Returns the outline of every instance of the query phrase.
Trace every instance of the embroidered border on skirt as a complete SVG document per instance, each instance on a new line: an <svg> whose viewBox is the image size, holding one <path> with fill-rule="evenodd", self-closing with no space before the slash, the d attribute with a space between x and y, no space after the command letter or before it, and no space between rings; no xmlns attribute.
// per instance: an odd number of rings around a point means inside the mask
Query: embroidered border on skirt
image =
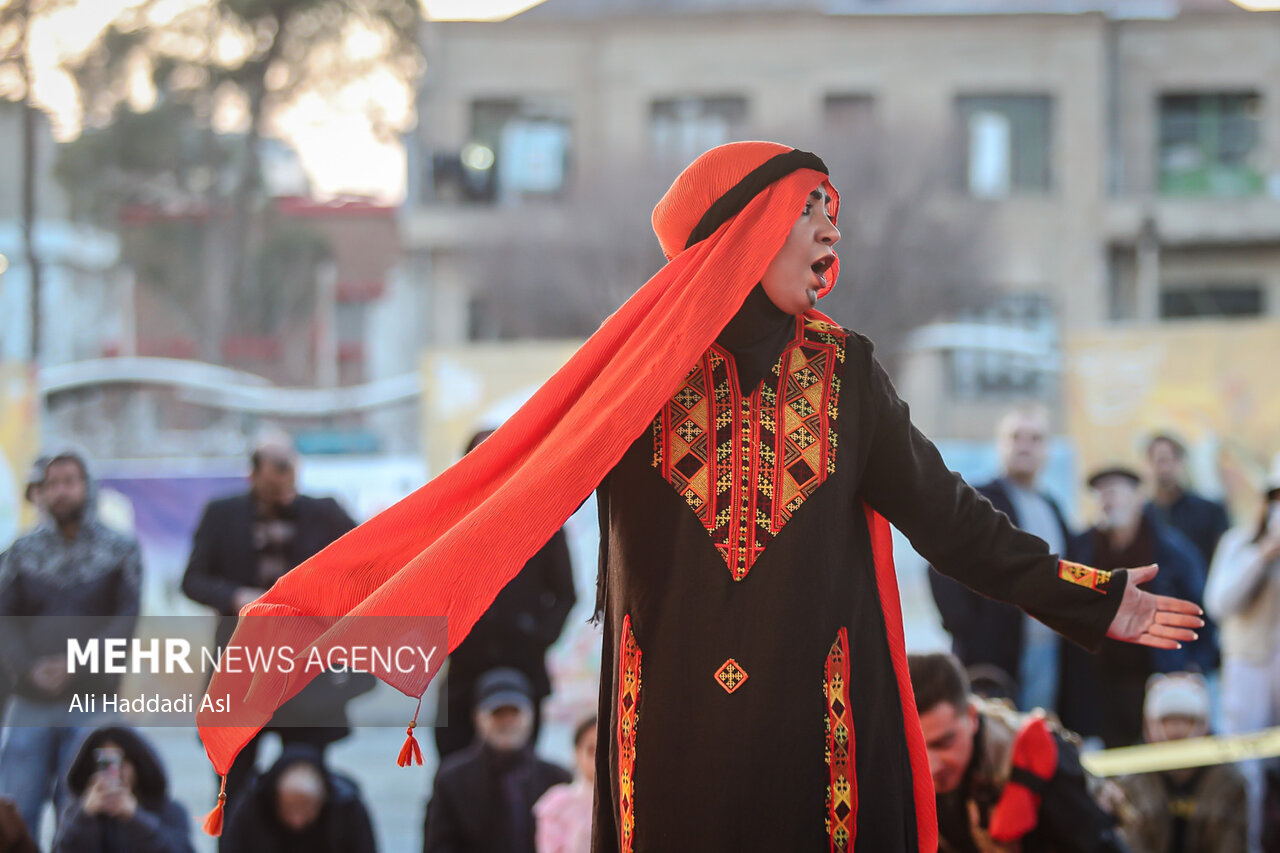
<svg viewBox="0 0 1280 853"><path fill-rule="evenodd" d="M619 695L617 712L618 718L617 734L619 750L618 759L620 853L631 853L634 841L634 774L636 729L638 721L638 708L641 686L641 652L636 642L628 614L623 621L619 658Z"/></svg>
<svg viewBox="0 0 1280 853"><path fill-rule="evenodd" d="M826 803L826 825L832 853L852 851L856 832L857 784L854 761L855 749L854 727L848 700L849 662L847 628L841 627L826 659L824 691L826 702L826 745L825 754L829 775Z"/></svg>

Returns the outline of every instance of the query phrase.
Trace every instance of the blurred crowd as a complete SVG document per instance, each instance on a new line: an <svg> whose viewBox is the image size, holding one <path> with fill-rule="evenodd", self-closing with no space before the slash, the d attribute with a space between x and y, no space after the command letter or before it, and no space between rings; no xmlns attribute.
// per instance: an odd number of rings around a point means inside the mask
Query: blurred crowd
<svg viewBox="0 0 1280 853"><path fill-rule="evenodd" d="M1002 474L978 490L1017 525L1042 538L1066 560L1108 570L1159 565L1146 589L1204 604L1209 620L1196 642L1170 651L1106 641L1095 655L1076 648L1016 608L986 599L931 571L931 589L953 652L910 656L909 666L935 787L942 851L1131 851L1135 853L1280 852L1280 772L1263 761L1172 760L1169 769L1105 780L1089 775L1080 758L1089 750L1253 732L1280 724L1280 455L1263 486L1263 513L1232 528L1224 506L1189 489L1184 445L1173 434L1150 437L1144 470L1112 463L1089 473L1086 483L1097 499L1093 526L1077 531L1040 482L1051 428L1046 410L1030 406L1008 412L995 436ZM138 544L99 518L89 459L71 447L42 456L29 476L27 495L41 521L0 556L0 698L6 724L0 750L0 853L49 849L63 853L175 853L192 850L192 815L170 795L169 769L143 732L90 712L74 728L61 723L70 696L117 686L111 675L67 672L62 649L75 632L106 638L132 636L139 615L142 566ZM450 658L434 739L440 760L421 826L423 853L576 853L589 850L596 761L596 718L583 719L573 734L574 768L560 767L536 755L543 703L552 691L546 660L576 600L569 550L560 532L525 566ZM329 674L315 681L242 751L228 775L221 851L375 851L372 810L356 782L329 763L328 747L350 735L345 705L374 687L372 675ZM209 503L195 533L181 590L218 614L216 643L224 646L244 605L356 524L336 502L297 493L297 454L287 437L274 434L255 444L247 491ZM35 841L46 807L57 817L50 848ZM279 739L279 759L259 767L259 745L266 737Z"/></svg>

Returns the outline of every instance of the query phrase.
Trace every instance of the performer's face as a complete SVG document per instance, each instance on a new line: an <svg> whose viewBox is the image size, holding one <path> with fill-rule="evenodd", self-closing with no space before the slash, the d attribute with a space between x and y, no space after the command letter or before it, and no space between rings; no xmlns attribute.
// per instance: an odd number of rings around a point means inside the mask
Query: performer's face
<svg viewBox="0 0 1280 853"><path fill-rule="evenodd" d="M941 702L920 716L935 791L942 794L953 792L960 784L972 757L978 718L976 708L970 704L961 710L950 702Z"/></svg>
<svg viewBox="0 0 1280 853"><path fill-rule="evenodd" d="M762 286L774 305L788 314L798 315L816 306L818 292L826 286L826 276L835 258L833 247L840 239L840 233L829 216L830 199L820 186L812 192L807 200L799 218L793 226L784 245L770 263L762 278Z"/></svg>

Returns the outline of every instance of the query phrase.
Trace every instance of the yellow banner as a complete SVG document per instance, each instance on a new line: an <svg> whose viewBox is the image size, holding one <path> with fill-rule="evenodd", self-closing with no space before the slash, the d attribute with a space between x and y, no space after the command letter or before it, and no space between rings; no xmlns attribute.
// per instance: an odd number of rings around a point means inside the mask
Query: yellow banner
<svg viewBox="0 0 1280 853"><path fill-rule="evenodd" d="M1066 341L1066 388L1069 433L1078 450L1082 472L1118 461L1144 469L1145 442L1153 432L1169 431L1188 445L1193 476L1202 488L1222 484L1237 521L1251 519L1260 502L1260 484L1272 455L1280 450L1280 398L1274 378L1280 361L1280 323L1273 321L1196 321L1072 333Z"/></svg>
<svg viewBox="0 0 1280 853"><path fill-rule="evenodd" d="M26 504L24 496L26 479L31 465L36 455L39 441L37 396L34 370L22 364L0 364L0 550L6 548L19 531L34 521L34 510Z"/></svg>
<svg viewBox="0 0 1280 853"><path fill-rule="evenodd" d="M479 430L495 428L511 416L581 345L581 341L520 341L477 345L427 351L422 360L422 424L429 476L435 477L461 456L472 436Z"/></svg>

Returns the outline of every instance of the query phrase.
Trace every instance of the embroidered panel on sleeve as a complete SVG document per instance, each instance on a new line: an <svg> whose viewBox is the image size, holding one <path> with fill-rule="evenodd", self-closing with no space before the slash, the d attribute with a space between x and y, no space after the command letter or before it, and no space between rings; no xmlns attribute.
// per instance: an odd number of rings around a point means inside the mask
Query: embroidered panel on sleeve
<svg viewBox="0 0 1280 853"><path fill-rule="evenodd" d="M1112 572L1096 569L1088 566L1063 560L1059 564L1059 579L1097 591L1103 594L1107 594L1112 578Z"/></svg>
<svg viewBox="0 0 1280 853"><path fill-rule="evenodd" d="M854 728L848 700L849 660L847 630L842 627L826 659L824 691L827 711L825 756L829 772L826 805L826 825L832 853L852 850L856 827L857 795L857 782L854 762L855 748Z"/></svg>
<svg viewBox="0 0 1280 853"><path fill-rule="evenodd" d="M641 652L637 644L628 615L624 617L619 658L619 695L617 713L619 808L620 853L631 853L634 843L635 822L634 807L635 783L634 777L636 737L641 681Z"/></svg>
<svg viewBox="0 0 1280 853"><path fill-rule="evenodd" d="M707 530L736 582L744 579L754 563L799 508L834 473L838 440L836 428L842 366L845 360L846 332L830 324L806 318L798 321L798 333L760 386L749 396L741 395L730 355L715 344L701 358L652 424L654 448L653 465L683 498Z"/></svg>

